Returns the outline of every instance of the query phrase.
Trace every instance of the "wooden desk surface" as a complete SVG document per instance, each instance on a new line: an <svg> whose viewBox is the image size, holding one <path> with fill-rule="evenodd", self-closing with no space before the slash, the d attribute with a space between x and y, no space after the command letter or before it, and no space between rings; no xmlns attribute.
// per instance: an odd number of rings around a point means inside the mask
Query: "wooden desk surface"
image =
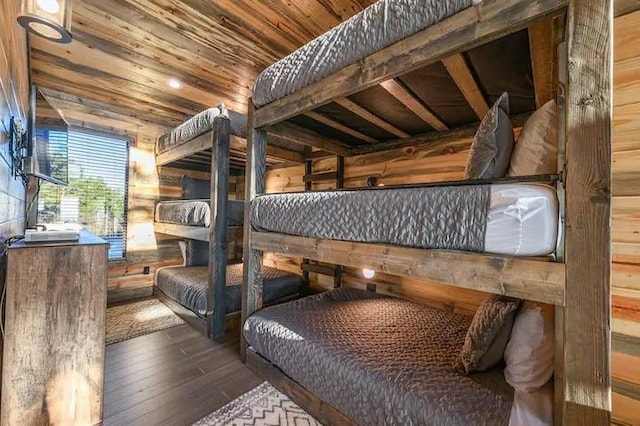
<svg viewBox="0 0 640 426"><path fill-rule="evenodd" d="M17 249L51 247L71 246L80 245L98 245L109 244L107 241L86 230L82 230L80 233L80 239L77 241L44 242L32 243L26 243L24 239L14 243L9 246L8 249Z"/></svg>

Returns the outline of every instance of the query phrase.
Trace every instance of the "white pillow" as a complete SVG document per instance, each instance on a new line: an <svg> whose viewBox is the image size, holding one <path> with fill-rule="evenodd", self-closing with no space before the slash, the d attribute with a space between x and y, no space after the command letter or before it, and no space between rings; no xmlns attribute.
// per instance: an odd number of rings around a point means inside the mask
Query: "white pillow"
<svg viewBox="0 0 640 426"><path fill-rule="evenodd" d="M514 146L511 158L510 167L507 176L523 176L543 174L555 174L557 170L558 138L558 115L555 101L551 100L532 114L526 122Z"/></svg>
<svg viewBox="0 0 640 426"><path fill-rule="evenodd" d="M545 319L539 306L528 307L525 305L518 314L511 332L511 336L504 353L504 358L506 365L504 372L506 381L517 391L533 392L541 388L552 377L554 368L554 325L552 319Z"/></svg>
<svg viewBox="0 0 640 426"><path fill-rule="evenodd" d="M186 241L182 240L178 241L179 247L182 255L183 261L183 265L181 266L186 266Z"/></svg>

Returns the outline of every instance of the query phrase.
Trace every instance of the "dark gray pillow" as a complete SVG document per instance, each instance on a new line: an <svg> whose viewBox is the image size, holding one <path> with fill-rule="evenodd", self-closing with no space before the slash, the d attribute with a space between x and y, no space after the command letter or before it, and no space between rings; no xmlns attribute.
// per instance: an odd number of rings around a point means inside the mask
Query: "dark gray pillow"
<svg viewBox="0 0 640 426"><path fill-rule="evenodd" d="M514 136L512 124L509 118L509 102L508 93L505 91L486 114L481 123L474 137L465 171L465 179L481 179L500 178L506 176L509 169L514 142Z"/></svg>
<svg viewBox="0 0 640 426"><path fill-rule="evenodd" d="M182 199L186 200L195 199L210 199L210 181L206 180L195 179L188 176L183 176L181 180L182 188Z"/></svg>
<svg viewBox="0 0 640 426"><path fill-rule="evenodd" d="M187 239L186 241L185 260L185 266L204 266L208 265L208 258L209 244L207 241L203 241Z"/></svg>
<svg viewBox="0 0 640 426"><path fill-rule="evenodd" d="M515 320L516 312L522 300L497 295L493 295L484 300L476 312L468 330L459 358L459 369L468 374L474 371L482 371L487 370L501 361Z"/></svg>

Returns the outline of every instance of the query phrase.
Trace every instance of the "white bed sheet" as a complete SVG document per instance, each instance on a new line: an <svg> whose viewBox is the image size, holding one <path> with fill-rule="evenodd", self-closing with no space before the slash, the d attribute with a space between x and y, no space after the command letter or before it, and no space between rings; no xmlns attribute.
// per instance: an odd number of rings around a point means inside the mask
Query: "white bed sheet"
<svg viewBox="0 0 640 426"><path fill-rule="evenodd" d="M485 238L485 251L489 253L520 256L545 256L555 252L558 235L558 223L559 219L557 195L554 188L541 184L506 184L504 185L493 185L491 189L491 198Z"/></svg>

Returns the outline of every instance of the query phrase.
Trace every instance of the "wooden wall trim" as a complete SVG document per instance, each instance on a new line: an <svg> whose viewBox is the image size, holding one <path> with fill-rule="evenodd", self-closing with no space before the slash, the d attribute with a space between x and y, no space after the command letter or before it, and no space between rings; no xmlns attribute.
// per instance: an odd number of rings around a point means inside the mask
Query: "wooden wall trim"
<svg viewBox="0 0 640 426"><path fill-rule="evenodd" d="M611 421L611 367L610 362L611 334L611 152L612 130L613 7L611 0L592 2L570 0L568 12L568 80L566 94L566 141L567 145L566 168L566 306L564 312L564 395L565 399L564 424L575 424L609 425Z"/></svg>

